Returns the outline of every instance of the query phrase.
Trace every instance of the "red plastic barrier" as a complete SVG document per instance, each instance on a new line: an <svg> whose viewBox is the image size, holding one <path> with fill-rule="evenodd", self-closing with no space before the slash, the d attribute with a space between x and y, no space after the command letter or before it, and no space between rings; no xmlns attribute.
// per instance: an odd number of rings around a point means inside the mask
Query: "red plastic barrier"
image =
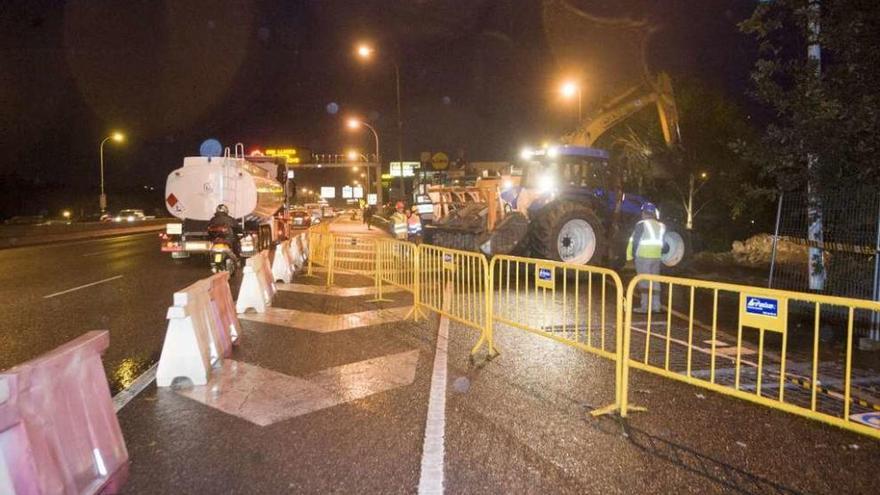
<svg viewBox="0 0 880 495"><path fill-rule="evenodd" d="M101 361L101 355L109 346L109 333L105 331L92 331L39 357L15 367L0 374L0 494L80 494L113 493L119 490L127 477L128 467L128 454L113 406L108 383Z"/></svg>

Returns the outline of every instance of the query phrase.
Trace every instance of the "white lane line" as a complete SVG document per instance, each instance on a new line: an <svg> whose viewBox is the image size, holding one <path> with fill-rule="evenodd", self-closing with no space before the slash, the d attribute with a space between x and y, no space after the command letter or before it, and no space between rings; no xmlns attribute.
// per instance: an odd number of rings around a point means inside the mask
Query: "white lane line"
<svg viewBox="0 0 880 495"><path fill-rule="evenodd" d="M114 411L117 413L135 397L149 385L155 379L158 363L156 363L134 380L130 386L118 393L113 397Z"/></svg>
<svg viewBox="0 0 880 495"><path fill-rule="evenodd" d="M116 252L118 252L118 249L109 249L105 250L84 254L81 256L86 257L95 256L105 254Z"/></svg>
<svg viewBox="0 0 880 495"><path fill-rule="evenodd" d="M44 296L44 299L47 299L75 291L104 283L123 278L122 274L116 276L83 285L62 291L51 294Z"/></svg>
<svg viewBox="0 0 880 495"><path fill-rule="evenodd" d="M425 432L418 494L444 494L445 422L445 414L447 379L447 359L449 319L441 315L438 332ZM447 282L444 292L443 308L444 312L448 312L452 286Z"/></svg>

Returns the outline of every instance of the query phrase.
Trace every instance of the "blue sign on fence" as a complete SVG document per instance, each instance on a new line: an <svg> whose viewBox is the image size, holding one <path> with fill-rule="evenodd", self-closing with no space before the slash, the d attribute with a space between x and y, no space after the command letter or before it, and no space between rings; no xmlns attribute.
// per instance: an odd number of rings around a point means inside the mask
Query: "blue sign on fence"
<svg viewBox="0 0 880 495"><path fill-rule="evenodd" d="M553 277L552 270L548 268L539 268L538 272L538 276L539 280L550 281L554 278Z"/></svg>
<svg viewBox="0 0 880 495"><path fill-rule="evenodd" d="M750 296L746 296L745 311L749 314L771 317L776 318L779 313L779 303L778 299L765 297Z"/></svg>

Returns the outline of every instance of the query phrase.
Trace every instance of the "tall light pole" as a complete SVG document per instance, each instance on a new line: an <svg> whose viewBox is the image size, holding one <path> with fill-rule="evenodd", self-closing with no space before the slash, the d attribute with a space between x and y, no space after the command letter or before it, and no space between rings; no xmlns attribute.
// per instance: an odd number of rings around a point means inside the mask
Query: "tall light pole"
<svg viewBox="0 0 880 495"><path fill-rule="evenodd" d="M396 110L398 138L398 161L401 168L400 184L401 192L400 190L401 199L405 198L405 192L403 172L403 157L402 153L403 131L401 107L400 76L400 70L398 62L395 58L388 59L393 65L395 72L396 102ZM365 61L372 59L376 51L374 47L366 43L359 43L356 49L356 53L359 58Z"/></svg>
<svg viewBox="0 0 880 495"><path fill-rule="evenodd" d="M379 141L379 137L377 132L374 127L359 119L355 118L352 118L347 121L347 128L354 130L362 126L365 127L371 131L375 139L375 149L377 165L376 176L377 202L381 205L383 201L383 196L381 184L381 163Z"/></svg>
<svg viewBox="0 0 880 495"><path fill-rule="evenodd" d="M565 99L571 99L577 96L578 102L578 126L582 121L582 88L580 84L572 80L570 80L563 83L560 88L560 92Z"/></svg>
<svg viewBox="0 0 880 495"><path fill-rule="evenodd" d="M116 142L120 142L124 141L125 137L121 132L113 132L102 140L99 147L100 163L100 187L99 206L102 214L105 213L107 206L107 200L105 192L104 169L104 161L103 148L105 143L111 139Z"/></svg>

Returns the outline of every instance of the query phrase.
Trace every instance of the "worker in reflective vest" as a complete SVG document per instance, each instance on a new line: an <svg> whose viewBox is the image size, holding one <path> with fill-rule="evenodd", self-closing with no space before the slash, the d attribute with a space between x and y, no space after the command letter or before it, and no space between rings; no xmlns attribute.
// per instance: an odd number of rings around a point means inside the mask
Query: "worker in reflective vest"
<svg viewBox="0 0 880 495"><path fill-rule="evenodd" d="M627 261L634 259L635 269L638 274L652 274L659 275L664 244L664 237L666 229L665 225L659 221L659 212L653 203L645 203L641 208L642 219L636 223L633 233L629 240L627 251ZM632 310L637 313L647 313L649 309L649 286L647 282L641 282L639 286L640 298L640 307ZM661 312L661 285L655 282L650 292L652 300L650 306L652 312Z"/></svg>
<svg viewBox="0 0 880 495"><path fill-rule="evenodd" d="M392 232L395 238L401 240L406 240L408 228L407 222L407 218L404 212L404 204L402 201L398 201L395 206L395 213L391 216Z"/></svg>
<svg viewBox="0 0 880 495"><path fill-rule="evenodd" d="M407 214L408 240L412 242L418 242L422 233L422 226L420 216L417 207L413 206Z"/></svg>

